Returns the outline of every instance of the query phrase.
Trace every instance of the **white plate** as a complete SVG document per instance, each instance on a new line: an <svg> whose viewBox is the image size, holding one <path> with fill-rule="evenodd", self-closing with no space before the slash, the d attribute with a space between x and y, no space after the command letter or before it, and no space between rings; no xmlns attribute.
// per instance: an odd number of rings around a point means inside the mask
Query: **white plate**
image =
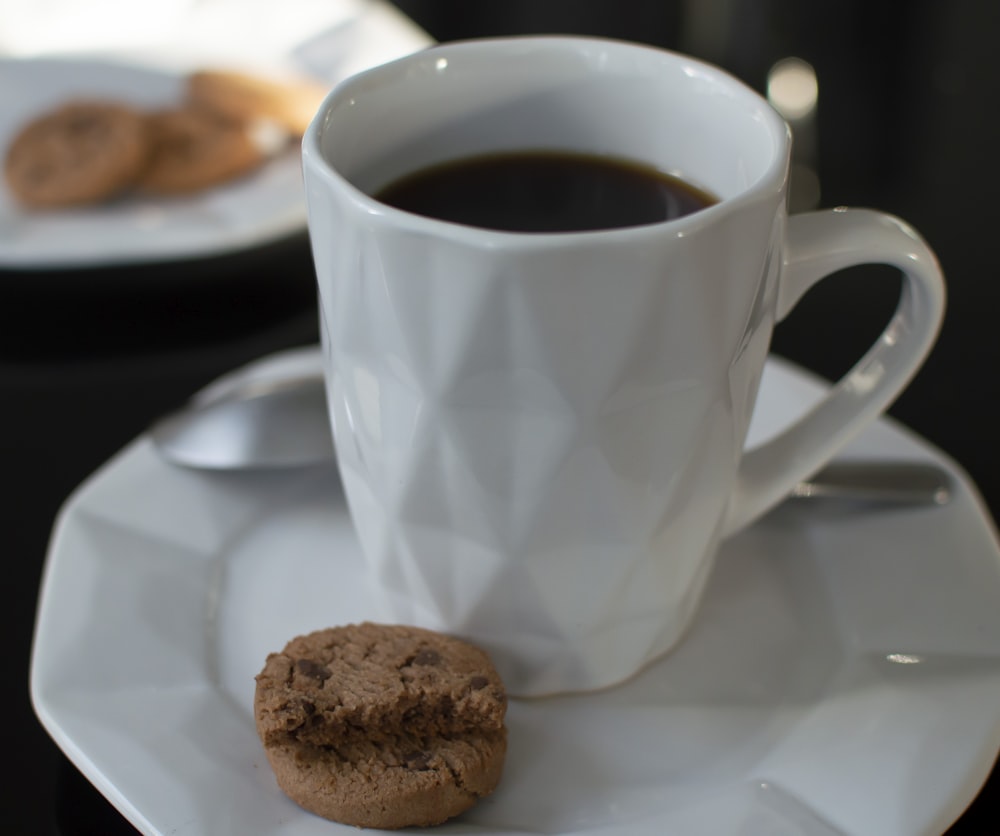
<svg viewBox="0 0 1000 836"><path fill-rule="evenodd" d="M54 211L28 211L19 205L0 176L0 267L28 269L86 267L210 256L266 243L305 229L306 217L299 151L293 147L247 178L188 197L162 199L127 197L107 205ZM112 98L147 110L174 105L183 100L182 75L186 68L212 65L212 58L174 55L115 57L0 58L0 158L17 132L30 119L72 98ZM346 22L325 41L305 46L299 58L308 67L322 66L323 77L332 85L351 73L403 55L430 44L429 37L404 16L385 5L372 3L364 16Z"/></svg>
<svg viewBox="0 0 1000 836"><path fill-rule="evenodd" d="M1000 556L993 528L973 488L951 462L906 431L884 420L866 432L850 453L936 460L954 472L957 493L948 507L895 509L791 502L724 546L699 616L683 646L623 687L593 695L513 702L509 712L510 750L504 779L496 793L441 833L648 834L870 834L910 836L941 833L976 795L1000 745ZM200 473L169 467L141 437L73 494L58 519L46 567L36 629L31 686L35 709L48 731L76 765L139 829L148 834L354 834L299 810L278 791L255 734L251 707L255 676L267 654L300 632L365 618L376 612L333 468L266 474ZM770 362L752 434L760 439L814 401L822 387L791 366Z"/></svg>

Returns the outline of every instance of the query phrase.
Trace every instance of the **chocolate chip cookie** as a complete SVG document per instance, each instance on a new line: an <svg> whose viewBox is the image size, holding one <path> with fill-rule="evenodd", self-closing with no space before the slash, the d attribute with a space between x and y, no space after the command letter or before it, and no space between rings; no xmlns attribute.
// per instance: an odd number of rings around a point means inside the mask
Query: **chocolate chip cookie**
<svg viewBox="0 0 1000 836"><path fill-rule="evenodd" d="M11 191L22 204L35 208L55 208L97 203L111 199L130 186L147 161L150 153L149 135L144 117L130 107L110 102L72 101L29 122L12 141L5 158L5 176Z"/></svg>
<svg viewBox="0 0 1000 836"><path fill-rule="evenodd" d="M302 807L324 817L355 826L390 828L441 823L469 808L498 785L506 752L506 698L503 685L488 656L482 650L452 637L414 627L366 623L322 630L290 640L282 652L270 654L257 680L254 708L257 729L280 788Z"/></svg>
<svg viewBox="0 0 1000 836"><path fill-rule="evenodd" d="M187 98L193 103L240 121L266 119L274 121L296 136L302 135L319 107L328 87L310 79L285 79L267 78L242 72L219 69L206 69L191 73L187 80Z"/></svg>
<svg viewBox="0 0 1000 836"><path fill-rule="evenodd" d="M139 188L148 193L163 195L189 194L238 178L258 168L288 136L270 137L257 131L257 126L230 119L215 112L192 106L183 106L175 109L154 113L147 117L151 142L150 160L138 179Z"/></svg>

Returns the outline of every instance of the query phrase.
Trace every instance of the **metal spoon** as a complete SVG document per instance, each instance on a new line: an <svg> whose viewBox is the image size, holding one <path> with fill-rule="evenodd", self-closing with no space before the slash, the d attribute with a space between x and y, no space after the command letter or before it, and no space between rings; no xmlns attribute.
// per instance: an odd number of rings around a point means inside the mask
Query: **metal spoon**
<svg viewBox="0 0 1000 836"><path fill-rule="evenodd" d="M224 396L183 409L157 422L150 430L151 440L164 458L176 464L196 469L229 470L293 467L332 462L334 455L322 376L305 374L294 377L244 384ZM951 476L944 468L932 463L888 460L834 461L793 490L793 498L835 498L852 501L943 505L950 500L953 488Z"/></svg>
<svg viewBox="0 0 1000 836"><path fill-rule="evenodd" d="M235 390L216 399L194 404L162 419L153 425L149 433L154 444L164 458L176 464L192 468L216 470L260 469L304 466L334 460L334 453L322 376L305 374L271 381L264 380L241 384Z"/></svg>

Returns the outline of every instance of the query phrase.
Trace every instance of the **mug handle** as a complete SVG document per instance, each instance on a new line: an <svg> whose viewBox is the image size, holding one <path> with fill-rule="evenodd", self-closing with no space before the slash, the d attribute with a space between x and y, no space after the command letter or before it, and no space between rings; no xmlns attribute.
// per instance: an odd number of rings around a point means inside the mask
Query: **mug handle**
<svg viewBox="0 0 1000 836"><path fill-rule="evenodd" d="M787 496L798 482L813 474L874 419L878 417L907 384L927 356L937 336L944 315L945 283L936 257L916 231L898 218L869 209L837 209L793 215L789 218L783 269L779 283L776 318L781 321L814 284L838 270L865 263L880 263L900 268L904 277L899 303L894 315L870 349L812 410L771 440L744 453L724 523L724 537L748 525Z"/></svg>

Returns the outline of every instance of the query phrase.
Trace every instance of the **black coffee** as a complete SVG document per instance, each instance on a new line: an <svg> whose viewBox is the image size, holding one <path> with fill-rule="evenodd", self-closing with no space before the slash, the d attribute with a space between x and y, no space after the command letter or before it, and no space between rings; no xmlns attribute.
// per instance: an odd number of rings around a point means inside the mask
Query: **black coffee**
<svg viewBox="0 0 1000 836"><path fill-rule="evenodd" d="M518 232L559 232L597 230L649 224L675 219L716 203L717 198L679 179L648 166L619 159L573 153L538 151L525 151L470 157L430 167L396 180L374 196L382 202L413 213L472 226Z"/></svg>

